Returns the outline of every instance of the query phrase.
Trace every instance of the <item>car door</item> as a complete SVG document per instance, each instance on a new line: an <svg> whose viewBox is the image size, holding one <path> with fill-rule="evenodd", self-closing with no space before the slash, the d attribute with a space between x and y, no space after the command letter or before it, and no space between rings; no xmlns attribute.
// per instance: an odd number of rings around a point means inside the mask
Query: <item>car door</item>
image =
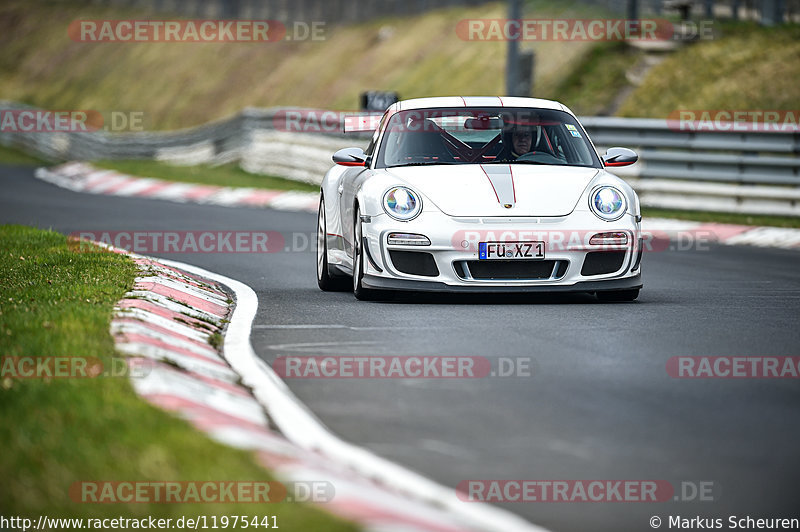
<svg viewBox="0 0 800 532"><path fill-rule="evenodd" d="M355 213L353 209L356 195L361 182L364 180L359 177L371 170L361 167L354 167L346 170L341 179L338 187L339 199L339 211L341 214L341 222L342 234L345 251L348 257L352 259L353 253L353 243L352 239L354 230L354 219Z"/></svg>

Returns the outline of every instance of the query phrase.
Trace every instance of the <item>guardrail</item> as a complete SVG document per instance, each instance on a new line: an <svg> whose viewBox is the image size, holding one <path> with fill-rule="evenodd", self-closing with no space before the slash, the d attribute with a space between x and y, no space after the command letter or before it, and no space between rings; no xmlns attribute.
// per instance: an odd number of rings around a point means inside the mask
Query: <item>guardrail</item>
<svg viewBox="0 0 800 532"><path fill-rule="evenodd" d="M681 130L675 122L655 119L629 119L609 117L587 117L580 119L600 152L605 151L600 147L627 146L637 149L641 160L631 167L614 169L615 173L631 182L644 205L666 208L761 214L800 216L800 126L788 132L766 131L743 131L731 124L719 124L718 131L701 131Z"/></svg>
<svg viewBox="0 0 800 532"><path fill-rule="evenodd" d="M664 120L603 117L583 117L581 121L598 147L628 146L639 150L640 161L631 167L614 169L615 173L629 180L639 193L643 204L660 207L760 214L800 215L800 126L791 132L727 131L680 131ZM305 122L294 122L292 129L284 127L286 108L264 109L248 108L235 116L193 128L176 131L111 133L100 131L80 133L29 133L0 130L0 144L17 147L50 161L149 158L180 164L218 164L236 161L248 172L277 175L317 185L331 164L331 154L339 148L354 145L365 147L368 136L341 133L341 119L333 113L315 123L309 113L303 112ZM0 102L0 109L31 110L28 106L10 102ZM299 124L304 132L288 132Z"/></svg>

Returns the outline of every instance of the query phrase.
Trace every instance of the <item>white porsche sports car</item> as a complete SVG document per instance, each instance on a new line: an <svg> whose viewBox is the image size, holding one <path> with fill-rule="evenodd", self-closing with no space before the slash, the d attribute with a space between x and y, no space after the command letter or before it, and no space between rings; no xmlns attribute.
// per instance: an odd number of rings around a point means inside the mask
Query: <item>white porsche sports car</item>
<svg viewBox="0 0 800 532"><path fill-rule="evenodd" d="M375 131L367 149L347 148L333 154L334 165L322 180L317 235L317 279L322 291L352 289L357 299L377 298L382 291L402 290L469 292L573 291L596 293L600 300L633 301L642 286L640 269L642 254L640 205L633 188L604 168L634 164L638 155L626 148L612 148L601 158L573 112L558 102L531 98L491 97L442 97L401 101L391 106L374 126Z"/></svg>

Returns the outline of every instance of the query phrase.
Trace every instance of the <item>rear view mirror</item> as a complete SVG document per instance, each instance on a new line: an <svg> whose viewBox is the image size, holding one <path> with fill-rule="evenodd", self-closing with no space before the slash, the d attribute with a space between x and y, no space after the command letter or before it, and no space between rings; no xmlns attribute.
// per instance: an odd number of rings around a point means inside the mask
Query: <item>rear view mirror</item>
<svg viewBox="0 0 800 532"><path fill-rule="evenodd" d="M479 116L481 117L467 119L464 124L464 128L468 130L494 130L503 128L503 123L501 119L494 117L494 118L487 116Z"/></svg>
<svg viewBox="0 0 800 532"><path fill-rule="evenodd" d="M632 150L621 147L613 147L608 149L606 153L602 158L605 167L617 167L628 166L638 161L638 155Z"/></svg>

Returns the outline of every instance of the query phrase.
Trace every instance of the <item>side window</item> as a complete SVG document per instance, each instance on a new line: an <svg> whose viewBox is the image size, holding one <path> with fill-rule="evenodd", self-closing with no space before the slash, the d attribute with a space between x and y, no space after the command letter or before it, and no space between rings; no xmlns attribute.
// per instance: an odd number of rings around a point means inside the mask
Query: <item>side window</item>
<svg viewBox="0 0 800 532"><path fill-rule="evenodd" d="M379 134L380 129L377 129L373 135L369 144L365 151L366 156L370 156L373 154L375 147L377 143L377 139Z"/></svg>
<svg viewBox="0 0 800 532"><path fill-rule="evenodd" d="M586 140L582 136L575 124L568 126L564 126L560 132L563 138L563 143L566 151L568 151L570 159L574 160L574 163L589 165L593 162L591 154Z"/></svg>
<svg viewBox="0 0 800 532"><path fill-rule="evenodd" d="M556 156L562 159L566 160L567 156L565 152L565 148L563 144L562 132L560 126L558 126L552 129L553 146Z"/></svg>
<svg viewBox="0 0 800 532"><path fill-rule="evenodd" d="M386 120L387 114L384 114L379 124L374 133L368 146L365 151L366 156L373 156L377 143L378 138Z"/></svg>
<svg viewBox="0 0 800 532"><path fill-rule="evenodd" d="M562 137L559 125L555 125L551 126L542 126L543 138L540 142L540 146L544 149L551 152L556 157L566 161L565 149L563 145Z"/></svg>

